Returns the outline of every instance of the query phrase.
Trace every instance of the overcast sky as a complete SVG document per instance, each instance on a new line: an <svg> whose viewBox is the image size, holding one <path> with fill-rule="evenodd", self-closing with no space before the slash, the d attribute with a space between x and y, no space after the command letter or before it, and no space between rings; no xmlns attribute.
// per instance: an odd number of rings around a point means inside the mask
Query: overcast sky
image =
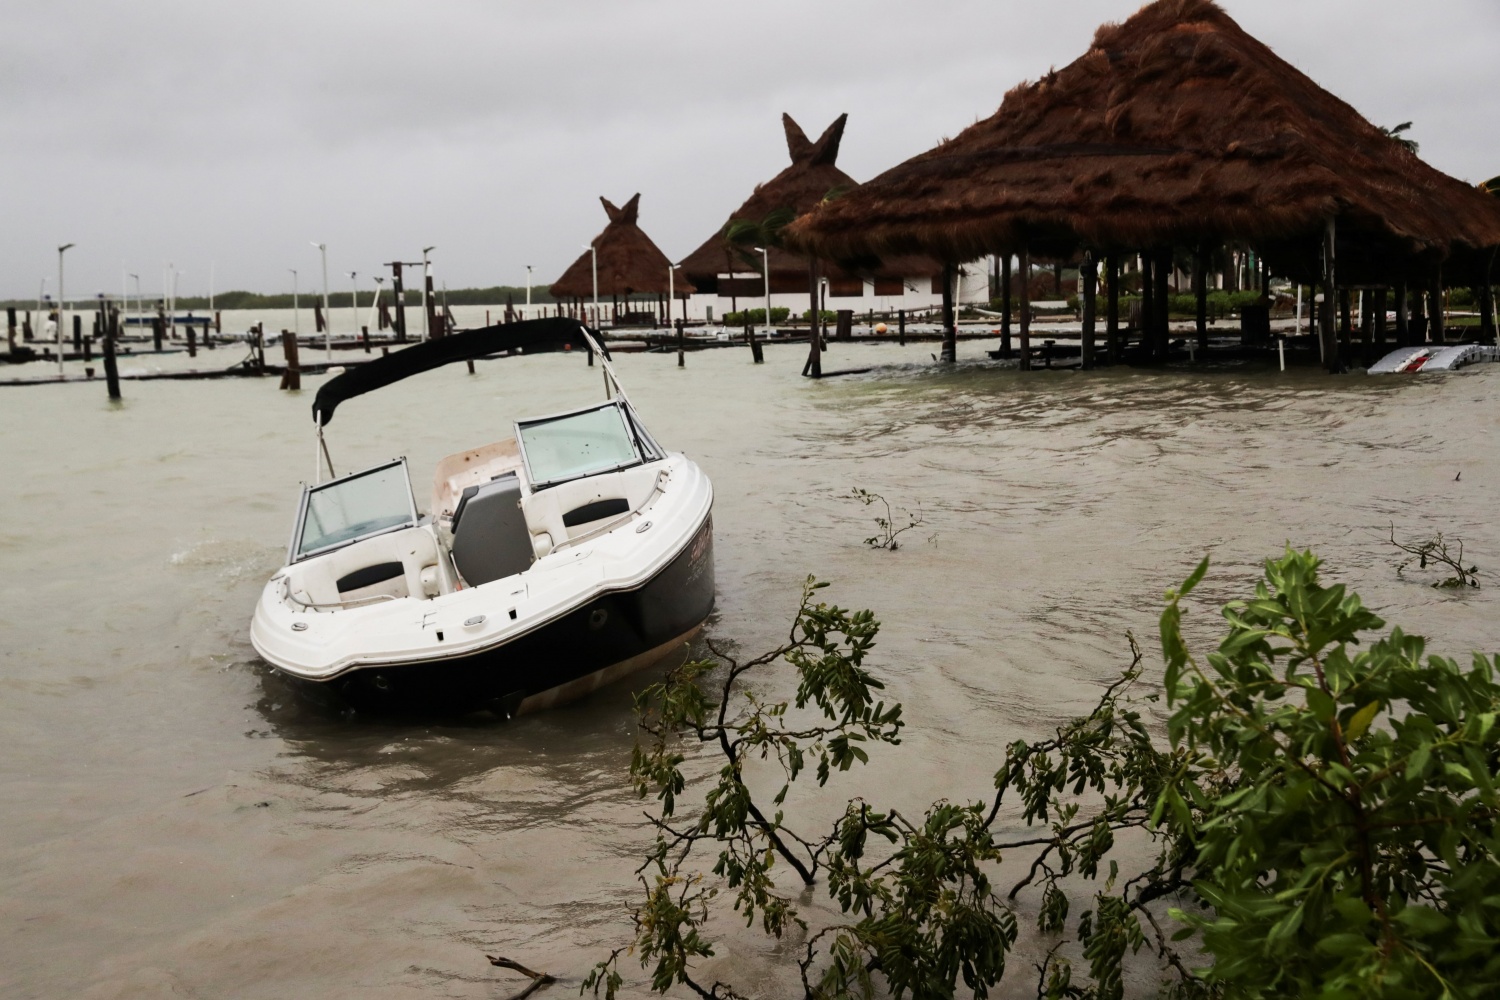
<svg viewBox="0 0 1500 1000"><path fill-rule="evenodd" d="M347 290L352 269L364 289L383 261L416 259L431 244L437 278L451 287L522 283L531 263L539 286L552 282L606 222L599 195L620 203L641 191L641 225L674 260L696 248L752 190L787 164L779 114L790 112L813 138L840 112L850 113L839 166L863 181L995 111L1007 89L1082 55L1099 23L1129 17L1136 0L927 0L774 0L734 5L703 0L465 0L325 2L185 0L5 0L0 52L0 297L34 296L43 277L55 293L58 245L67 242L68 297L120 292L122 270L138 273L146 295L159 294L168 260L180 271L179 294L203 294L213 268L216 290L290 291L294 267L304 290L321 284L315 240L327 242L333 290ZM1475 183L1500 172L1500 3L1495 0L1224 0L1242 26L1379 125L1412 120L1426 160Z"/></svg>

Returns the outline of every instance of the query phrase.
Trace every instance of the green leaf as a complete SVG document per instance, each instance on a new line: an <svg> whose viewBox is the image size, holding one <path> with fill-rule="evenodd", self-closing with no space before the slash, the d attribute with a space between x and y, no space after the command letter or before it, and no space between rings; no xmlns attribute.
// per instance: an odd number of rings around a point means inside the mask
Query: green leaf
<svg viewBox="0 0 1500 1000"><path fill-rule="evenodd" d="M1345 736L1348 741L1355 741L1362 737L1380 709L1379 700L1370 702L1353 715L1345 729Z"/></svg>

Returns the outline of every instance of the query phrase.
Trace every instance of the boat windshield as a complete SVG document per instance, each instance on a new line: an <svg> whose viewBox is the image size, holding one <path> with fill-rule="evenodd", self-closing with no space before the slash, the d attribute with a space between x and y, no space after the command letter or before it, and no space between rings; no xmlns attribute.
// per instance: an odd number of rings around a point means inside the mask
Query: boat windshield
<svg viewBox="0 0 1500 1000"><path fill-rule="evenodd" d="M417 516L405 460L397 461L321 485L305 488L292 554L293 561L367 537L416 524Z"/></svg>
<svg viewBox="0 0 1500 1000"><path fill-rule="evenodd" d="M620 404L612 402L591 410L517 424L517 431L532 488L536 489L562 482L640 464L642 460L636 436L632 431Z"/></svg>

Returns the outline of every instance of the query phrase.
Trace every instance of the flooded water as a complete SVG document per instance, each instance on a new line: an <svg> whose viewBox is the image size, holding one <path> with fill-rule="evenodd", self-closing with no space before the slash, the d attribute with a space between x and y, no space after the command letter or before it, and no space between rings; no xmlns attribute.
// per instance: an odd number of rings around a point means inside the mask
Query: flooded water
<svg viewBox="0 0 1500 1000"><path fill-rule="evenodd" d="M625 780L633 739L629 681L565 709L497 725L380 722L331 716L299 704L256 657L246 635L254 599L282 558L298 482L312 472L311 393L281 394L271 380L129 383L117 408L97 382L0 390L0 503L0 994L9 997L502 997L519 986L482 957L498 952L565 978L552 995L574 996L579 975L628 935L635 859L651 838ZM938 796L984 797L1008 741L1037 735L1087 706L1126 659L1127 629L1151 645L1162 593L1209 551L1215 564L1190 623L1197 636L1212 634L1207 605L1240 593L1284 543L1312 547L1387 616L1452 654L1500 647L1494 575L1482 591L1456 595L1400 580L1387 534L1460 536L1482 571L1500 571L1498 370L1404 380L1241 369L1017 373L983 362L979 345L962 344L956 369L931 365L931 345L833 347L827 367L876 366L868 375L811 382L798 377L804 347L772 347L758 368L741 348L690 354L685 371L668 355L622 355L617 366L647 424L668 448L689 452L715 480L718 599L709 634L755 652L782 638L806 574L834 581L830 599L875 610L885 625L872 665L907 709L907 740L831 790L915 810ZM419 484L440 455L505 435L511 419L599 396L599 376L577 356L544 355L437 372L342 406L328 436L339 471L405 453ZM846 496L859 485L923 515L897 552L867 550L871 512ZM731 929L714 973L753 987L769 951L755 936Z"/></svg>

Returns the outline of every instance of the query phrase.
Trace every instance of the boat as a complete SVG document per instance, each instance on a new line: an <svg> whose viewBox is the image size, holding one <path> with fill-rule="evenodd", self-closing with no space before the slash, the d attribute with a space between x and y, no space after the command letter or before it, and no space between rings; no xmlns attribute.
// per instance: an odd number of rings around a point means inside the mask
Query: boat
<svg viewBox="0 0 1500 1000"><path fill-rule="evenodd" d="M1399 348L1391 352L1367 369L1367 374L1426 373L1455 370L1479 363L1494 363L1500 360L1500 347L1469 343L1449 345L1418 345Z"/></svg>
<svg viewBox="0 0 1500 1000"><path fill-rule="evenodd" d="M551 317L467 331L418 344L346 371L321 385L313 404L317 467L313 482L303 485L286 561L264 587L250 625L255 651L297 686L361 710L383 712L493 713L508 718L566 703L681 650L714 607L712 483L686 455L664 451L642 424L598 339L575 319ZM576 349L597 359L605 374L603 402L516 421L512 437L455 452L437 463L425 510L418 504L404 457L336 477L323 431L343 402L435 368L471 359Z"/></svg>

